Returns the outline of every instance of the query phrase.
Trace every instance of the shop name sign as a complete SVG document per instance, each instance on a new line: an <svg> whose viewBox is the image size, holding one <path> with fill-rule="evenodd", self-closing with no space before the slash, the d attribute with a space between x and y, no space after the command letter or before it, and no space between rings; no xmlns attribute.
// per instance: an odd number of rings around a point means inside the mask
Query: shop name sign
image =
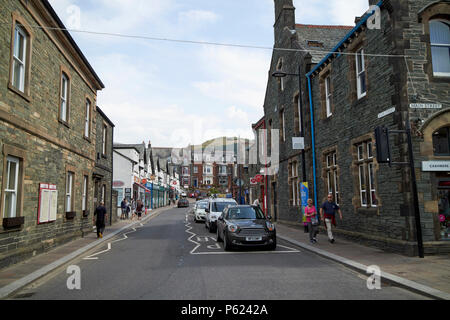
<svg viewBox="0 0 450 320"><path fill-rule="evenodd" d="M410 104L410 108L415 109L442 109L442 104L423 103L412 103L414 104Z"/></svg>
<svg viewBox="0 0 450 320"><path fill-rule="evenodd" d="M427 162L422 162L422 171L426 171L433 172L441 171L445 172L450 171L450 161L425 161Z"/></svg>

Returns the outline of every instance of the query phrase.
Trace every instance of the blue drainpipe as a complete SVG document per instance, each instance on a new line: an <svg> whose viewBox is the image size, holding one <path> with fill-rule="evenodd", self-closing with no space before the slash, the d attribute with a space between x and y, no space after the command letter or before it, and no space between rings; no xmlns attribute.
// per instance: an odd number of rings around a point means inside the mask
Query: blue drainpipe
<svg viewBox="0 0 450 320"><path fill-rule="evenodd" d="M318 207L319 206L317 193L317 186L316 167L315 146L314 115L314 108L313 104L312 91L310 74L308 74L307 77L308 82L309 98L310 104L311 126L312 148L313 170L314 192L314 198L316 207Z"/></svg>

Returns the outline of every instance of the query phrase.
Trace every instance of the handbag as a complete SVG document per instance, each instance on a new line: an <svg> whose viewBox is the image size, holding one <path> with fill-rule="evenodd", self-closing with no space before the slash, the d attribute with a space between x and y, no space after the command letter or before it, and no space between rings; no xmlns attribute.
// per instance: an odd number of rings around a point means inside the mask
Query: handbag
<svg viewBox="0 0 450 320"><path fill-rule="evenodd" d="M315 226L319 225L319 220L317 216L317 214L312 217L311 218L311 222L313 226Z"/></svg>

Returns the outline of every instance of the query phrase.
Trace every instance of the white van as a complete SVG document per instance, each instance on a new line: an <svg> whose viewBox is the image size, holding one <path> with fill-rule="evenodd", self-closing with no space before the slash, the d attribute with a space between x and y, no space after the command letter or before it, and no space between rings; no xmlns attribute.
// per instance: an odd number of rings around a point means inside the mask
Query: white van
<svg viewBox="0 0 450 320"><path fill-rule="evenodd" d="M208 208L204 211L206 212L205 227L212 233L216 232L217 225L217 221L224 209L230 205L237 205L237 203L234 199L224 198L215 198L209 200Z"/></svg>

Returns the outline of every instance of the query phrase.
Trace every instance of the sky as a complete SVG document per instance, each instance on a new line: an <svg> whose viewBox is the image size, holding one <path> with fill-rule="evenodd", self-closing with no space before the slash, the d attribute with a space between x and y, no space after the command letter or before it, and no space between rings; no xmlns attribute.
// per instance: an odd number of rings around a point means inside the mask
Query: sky
<svg viewBox="0 0 450 320"><path fill-rule="evenodd" d="M198 144L210 139L222 136L253 138L251 124L257 122L264 114L263 107L272 50L173 42L109 36L74 31L78 30L165 39L171 39L266 47L273 48L274 0L57 0L49 1L71 34L106 87L98 93L97 105L103 110L115 125L114 142L119 143L138 143L151 141L152 145L158 147L184 147L190 144ZM354 25L355 16L361 16L368 8L368 0L293 0L296 11L296 23L311 24Z"/></svg>

